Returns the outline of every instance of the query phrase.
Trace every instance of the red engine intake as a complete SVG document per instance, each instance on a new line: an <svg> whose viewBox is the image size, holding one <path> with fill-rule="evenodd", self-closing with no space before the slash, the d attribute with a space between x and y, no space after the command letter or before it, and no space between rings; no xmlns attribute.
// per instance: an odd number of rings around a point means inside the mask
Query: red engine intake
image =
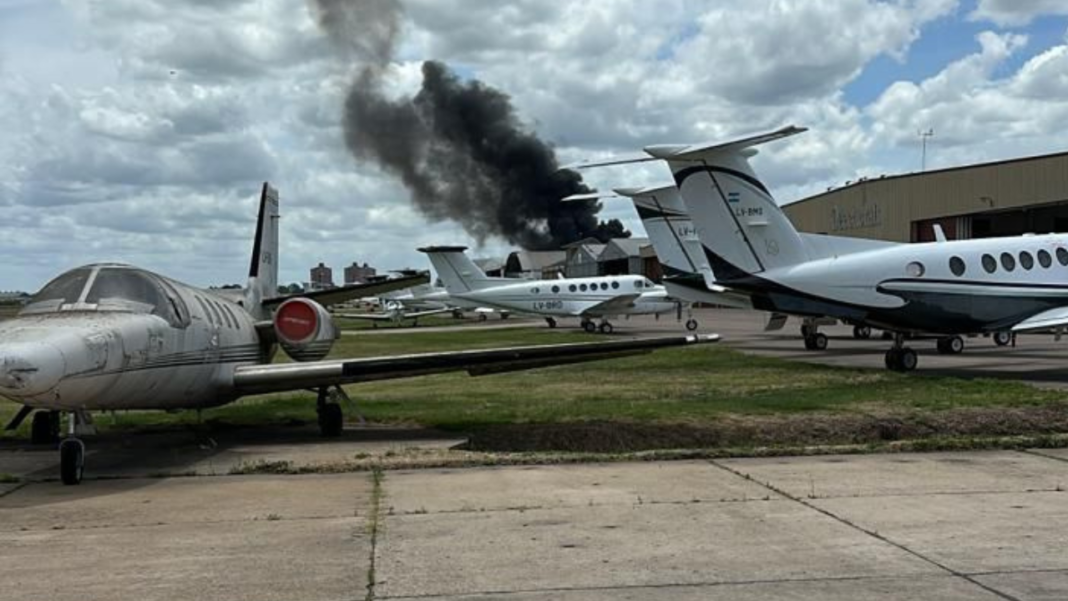
<svg viewBox="0 0 1068 601"><path fill-rule="evenodd" d="M339 334L328 311L321 305L309 299L296 298L285 301L274 314L274 330L281 347L291 359L302 362L321 360L328 355Z"/></svg>

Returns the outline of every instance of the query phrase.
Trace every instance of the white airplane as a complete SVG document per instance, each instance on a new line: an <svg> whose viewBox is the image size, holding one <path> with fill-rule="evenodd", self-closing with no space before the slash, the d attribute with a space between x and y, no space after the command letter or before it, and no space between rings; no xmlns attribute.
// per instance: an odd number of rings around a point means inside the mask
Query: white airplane
<svg viewBox="0 0 1068 601"><path fill-rule="evenodd" d="M61 477L65 484L77 484L82 478L86 448L78 436L93 431L89 412L134 409L197 409L222 405L247 395L306 389L316 389L319 427L325 436L339 436L344 422L339 400L347 398L340 385L463 370L478 375L643 353L657 348L714 341L716 336L697 336L438 353L324 361L339 333L324 305L379 294L427 281L423 275L296 296L276 297L278 245L278 193L264 184L247 288L229 293L199 289L135 267L115 264L90 265L66 272L45 285L15 319L0 323L0 395L24 406L7 427L15 430L33 411L32 441L51 442L59 435L61 414L68 414L67 437L59 444ZM271 364L279 345L295 363Z"/></svg>
<svg viewBox="0 0 1068 601"><path fill-rule="evenodd" d="M394 300L386 300L383 304L383 313L347 313L333 312L334 317L348 320L363 321L368 321L372 323L373 327L377 328L379 323L390 323L398 325L411 320L413 326L417 326L420 318L455 312L452 308L446 307L417 311L409 311L401 302Z"/></svg>
<svg viewBox="0 0 1068 601"><path fill-rule="evenodd" d="M466 247L432 247L418 250L427 254L453 300L501 310L544 316L549 327L556 327L558 317L579 317L586 332L598 331L607 335L614 330L608 318L623 315L658 315L675 311L677 303L668 297L666 290L642 276L633 275L551 280L523 280L487 277L465 254ZM594 318L601 318L600 324L594 324Z"/></svg>
<svg viewBox="0 0 1068 601"><path fill-rule="evenodd" d="M643 188L616 188L613 194L596 193L573 195L563 201L587 201L626 198L632 201L658 256L665 274L663 284L671 296L694 303L699 302L752 310L752 301L748 296L716 284L715 275L705 254L695 227L677 187L673 184ZM824 317L817 318L803 316L802 334L809 341L808 333L821 325L835 325L837 320ZM764 331L779 331L787 323L787 314L772 313ZM864 339L871 337L871 328L865 325L855 325L854 337ZM823 350L806 343L809 350Z"/></svg>
<svg viewBox="0 0 1068 601"><path fill-rule="evenodd" d="M938 334L940 353L959 353L963 348L962 335L1061 329L1068 327L1068 236L1058 234L984 239L907 244L820 235L799 234L748 163L755 146L807 131L796 127L788 128L727 143L648 146L644 155L573 166L580 168L659 160L667 162L697 230L717 284L750 296L756 309L787 314L832 317L848 323L863 324L893 332L894 342L884 359L889 370L910 371L917 367L917 353L904 344L908 334ZM825 348L827 336L812 330L806 343Z"/></svg>

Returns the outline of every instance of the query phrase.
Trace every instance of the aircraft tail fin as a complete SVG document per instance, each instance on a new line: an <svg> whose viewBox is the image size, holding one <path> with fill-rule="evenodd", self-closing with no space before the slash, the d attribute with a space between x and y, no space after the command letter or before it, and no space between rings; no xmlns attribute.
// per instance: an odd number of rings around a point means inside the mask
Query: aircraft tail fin
<svg viewBox="0 0 1068 601"><path fill-rule="evenodd" d="M248 291L257 304L263 300L277 296L278 276L279 228L279 195L277 190L265 182L262 189L259 206L259 212L249 274Z"/></svg>
<svg viewBox="0 0 1068 601"><path fill-rule="evenodd" d="M801 133L807 130L791 126L772 132L725 143L651 146L644 149L649 155L667 161L672 169L678 188L696 226L702 233L702 243L711 266L720 282L750 274L801 263L809 259L806 247L797 231L750 166L749 158L756 154L755 146Z"/></svg>
<svg viewBox="0 0 1068 601"><path fill-rule="evenodd" d="M466 254L466 247L454 246L441 246L437 247L420 248L419 251L427 254L438 276L442 281L450 294L461 294L512 281L505 278L489 278Z"/></svg>

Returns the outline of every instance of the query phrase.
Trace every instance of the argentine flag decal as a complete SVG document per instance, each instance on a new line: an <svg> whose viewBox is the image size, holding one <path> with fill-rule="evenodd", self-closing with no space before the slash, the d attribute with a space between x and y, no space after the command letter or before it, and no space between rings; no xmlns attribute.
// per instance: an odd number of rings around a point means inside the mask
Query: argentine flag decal
<svg viewBox="0 0 1068 601"><path fill-rule="evenodd" d="M728 203L736 203L740 202L740 192L728 192Z"/></svg>

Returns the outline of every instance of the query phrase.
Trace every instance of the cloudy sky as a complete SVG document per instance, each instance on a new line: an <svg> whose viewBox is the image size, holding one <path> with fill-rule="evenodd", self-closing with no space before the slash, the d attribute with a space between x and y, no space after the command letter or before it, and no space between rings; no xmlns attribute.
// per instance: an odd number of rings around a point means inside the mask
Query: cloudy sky
<svg viewBox="0 0 1068 601"><path fill-rule="evenodd" d="M414 248L425 243L476 243L450 222L430 223L411 207L407 190L372 164L358 162L346 151L340 121L342 102L355 71L317 27L312 8L303 0L0 0L0 289L34 290L62 269L102 259L130 262L200 285L242 282L247 269L258 187L267 179L282 191L282 280L306 281L308 266L323 260L337 269L356 260L383 268L428 267ZM1068 122L1068 4L1059 0L704 0L602 0L598 2L549 0L401 0L406 12L398 52L386 75L391 94L403 95L419 88L421 61L435 58L510 95L523 122L556 147L563 163L628 151L653 143L713 141L793 123L811 128L808 134L766 148L754 165L784 203L861 176L920 170L920 131L931 129L928 168L1068 150L1062 127ZM587 183L603 187L661 182L667 174L652 166L591 172ZM629 207L610 203L601 215L622 218L640 234ZM506 246L491 239L477 254L500 254Z"/></svg>

